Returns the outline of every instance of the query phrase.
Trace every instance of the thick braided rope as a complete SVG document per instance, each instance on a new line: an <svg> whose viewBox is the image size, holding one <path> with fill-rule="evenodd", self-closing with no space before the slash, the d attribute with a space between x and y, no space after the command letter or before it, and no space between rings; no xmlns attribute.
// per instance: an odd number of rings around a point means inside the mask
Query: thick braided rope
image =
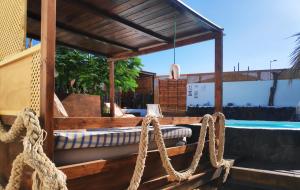
<svg viewBox="0 0 300 190"><path fill-rule="evenodd" d="M146 159L148 147L148 140L149 142L148 133L148 127L150 124L152 120L152 117L146 117L143 119L142 126L140 140L139 147L139 151L135 167L133 176L132 176L128 190L137 190L140 184L141 178L143 174L145 166Z"/></svg>
<svg viewBox="0 0 300 190"><path fill-rule="evenodd" d="M213 116L219 117L220 129L219 133L220 137L220 143L218 151L218 155L216 157L215 140L215 133L214 118L208 114L203 117L198 143L192 162L188 169L184 172L177 172L173 167L167 154L166 148L158 119L153 116L147 116L143 121L142 127L141 138L139 148L139 152L136 165L133 176L130 183L128 190L136 190L139 186L144 169L145 165L146 158L148 145L148 127L152 121L154 129L155 140L160 154L161 160L166 171L169 176L169 180L173 181L177 180L178 181L186 180L193 175L197 168L204 148L207 129L209 127L209 145L210 159L213 166L217 168L224 166L226 167L226 171L224 180L226 180L229 170L230 165L223 158L224 151L225 129L225 116L221 113L217 113Z"/></svg>
<svg viewBox="0 0 300 190"><path fill-rule="evenodd" d="M218 152L216 150L216 146L215 139L216 139L215 134L214 118L209 114L205 115L202 121L202 125L199 136L197 148L195 153L191 164L188 169L184 172L177 172L173 167L167 154L167 151L164 142L163 138L162 133L159 127L159 123L157 118L154 119L153 123L156 143L160 154L163 165L165 169L169 176L169 180L174 181L178 181L185 180L192 176L196 169L198 165L201 158L205 143L205 139L208 128L209 130L209 148L210 160L213 167L218 168L225 165L226 170L224 180L226 180L229 170L230 164L223 159L224 152L225 136L225 116L221 113L217 113L213 115L219 118L220 128L219 134L220 136L220 142ZM217 152L217 156L216 153Z"/></svg>
<svg viewBox="0 0 300 190"><path fill-rule="evenodd" d="M154 118L153 123L155 138L156 143L159 151L162 162L165 169L169 176L169 180L172 181L179 181L187 179L194 173L199 163L204 148L205 142L205 138L208 125L210 125L214 122L210 122L212 121L212 116L208 115L205 115L203 119L202 126L200 132L198 143L192 162L188 169L184 172L177 172L173 167L168 156L166 148L160 127L159 122L157 118Z"/></svg>
<svg viewBox="0 0 300 190"><path fill-rule="evenodd" d="M223 180L224 183L226 181L230 171L231 165L229 161L223 159L225 146L225 117L223 113L219 112L216 113L214 113L213 116L215 119L219 118L219 122L218 123L220 124L219 129L219 136L218 153L218 157L216 158L215 154L212 153L216 153L211 151L210 152L210 158L212 165L216 168L223 166L225 167L225 172ZM215 140L208 146L214 146L209 148L211 149L209 150L214 149L212 148L217 146L213 145L214 142L215 144ZM210 137L210 139L214 139L216 138L214 137ZM213 134L215 134L214 132Z"/></svg>
<svg viewBox="0 0 300 190"><path fill-rule="evenodd" d="M224 165L223 155L224 155L225 136L225 116L221 113L218 112L218 113L213 114L213 118L215 118L209 121L209 150L211 163L215 168L219 168L220 166ZM216 145L215 138L216 140L215 134L214 119L216 119L219 118L219 122L218 123L220 124L219 129L219 142L218 147L217 154L216 156L216 151L215 149Z"/></svg>
<svg viewBox="0 0 300 190"><path fill-rule="evenodd" d="M20 189L20 185L24 166L28 165L34 169L33 177L33 183L32 190L67 190L66 183L66 176L59 170L55 166L48 158L44 152L42 147L44 138L43 131L40 126L39 121L37 117L33 112L26 108L23 113L19 114L16 120L9 131L7 133L0 122L0 140L6 143L14 141L21 135L22 131L27 130L26 135L23 140L23 144L24 148L23 152L19 154L16 158L13 163L11 174L7 186L4 188L0 186L0 190L16 190Z"/></svg>

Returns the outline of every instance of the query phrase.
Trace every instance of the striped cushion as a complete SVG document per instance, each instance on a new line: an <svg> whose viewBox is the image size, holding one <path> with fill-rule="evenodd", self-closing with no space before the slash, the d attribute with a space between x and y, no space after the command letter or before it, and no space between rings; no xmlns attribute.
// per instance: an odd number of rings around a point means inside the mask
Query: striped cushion
<svg viewBox="0 0 300 190"><path fill-rule="evenodd" d="M95 130L83 131L57 131L54 133L55 139L55 149L58 150L85 148L102 147L119 146L139 143L141 130L141 127L129 127L127 128L103 128ZM170 139L188 137L192 136L192 132L190 128L179 126L162 126L161 128L164 139ZM149 129L150 142L154 140L154 135L152 126Z"/></svg>

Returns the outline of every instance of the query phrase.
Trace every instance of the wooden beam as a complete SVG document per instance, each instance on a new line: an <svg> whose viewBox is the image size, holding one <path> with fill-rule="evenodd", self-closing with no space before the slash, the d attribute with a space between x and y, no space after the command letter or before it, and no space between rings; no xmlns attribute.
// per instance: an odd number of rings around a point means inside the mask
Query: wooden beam
<svg viewBox="0 0 300 190"><path fill-rule="evenodd" d="M215 39L215 111L217 112L221 112L223 107L223 33L221 32L220 34L219 32Z"/></svg>
<svg viewBox="0 0 300 190"><path fill-rule="evenodd" d="M75 27L66 24L57 20L56 22L56 26L61 29L74 34L76 35L80 35L84 37L88 38L92 40L96 40L101 42L116 46L126 50L135 51L137 51L137 48L132 47L115 41L107 39L103 37L98 36L94 34L84 31L78 28L73 28ZM34 20L39 21L40 21L40 16L37 14L30 11L28 11L28 17Z"/></svg>
<svg viewBox="0 0 300 190"><path fill-rule="evenodd" d="M230 171L230 176L233 182L238 183L252 184L254 186L268 187L268 189L277 189L294 190L299 189L300 185L300 176L296 174L285 173L272 170L266 170L251 168L233 166Z"/></svg>
<svg viewBox="0 0 300 190"><path fill-rule="evenodd" d="M93 161L85 163L76 164L65 166L59 167L59 169L63 171L67 176L68 181L69 180L87 176L92 175L106 171L109 171L109 168L115 164L119 164L122 159L122 162L130 161L136 159L137 155L137 153L126 158L122 158L118 160L111 161L105 160L101 160ZM185 145L187 146L182 146L167 148L167 153L169 157L178 156L176 155L184 154L195 151L197 144L195 143L196 144ZM157 150L153 151L149 151L148 156L150 156L154 154L158 154Z"/></svg>
<svg viewBox="0 0 300 190"><path fill-rule="evenodd" d="M56 35L56 0L43 0L41 10L42 15L41 26L41 62L42 60L41 69L41 94L40 98L41 102L41 109L40 113L41 119L41 123L43 127L47 132L47 136L44 147L46 153L51 160L54 152L53 120L54 91L55 79L54 80L55 57Z"/></svg>
<svg viewBox="0 0 300 190"><path fill-rule="evenodd" d="M105 128L123 127L136 126L141 126L143 118L144 117L126 118L122 118L100 117L71 117L65 118L61 117L59 118L54 118L55 128L57 130L81 129ZM202 119L202 117L163 117L165 118L160 118L159 121L161 125L184 125L200 123Z"/></svg>
<svg viewBox="0 0 300 190"><path fill-rule="evenodd" d="M71 48L85 52L95 54L93 55L98 55L108 57L109 55L104 53L100 51L99 50L95 51L82 47L76 45L63 42L58 39L56 39L56 44L59 45ZM27 37L34 38L32 39L40 40L40 36L35 34L29 33L27 33Z"/></svg>
<svg viewBox="0 0 300 190"><path fill-rule="evenodd" d="M206 169L205 172L203 172L195 174L186 180L184 180L181 182L174 182L170 184L165 187L162 187L161 190L182 190L193 189L201 187L205 184L214 180L215 180L223 175L225 170L224 166L222 166L218 168L213 168L213 167ZM226 160L229 161L231 167L234 163L234 160ZM204 188L202 189L207 189L205 188Z"/></svg>
<svg viewBox="0 0 300 190"><path fill-rule="evenodd" d="M115 60L128 59L126 58L137 56L151 53L166 50L174 47L173 43L165 44L159 43L161 44L158 44L147 47L141 49L140 48L138 52L130 52L120 53L116 54L111 57L111 60ZM206 33L202 33L187 37L188 38L180 38L176 40L176 46L179 47L205 41L215 39L216 35L216 33L208 32Z"/></svg>
<svg viewBox="0 0 300 190"><path fill-rule="evenodd" d="M130 21L123 18L118 15L106 10L102 9L91 4L87 2L80 0L75 1L71 0L64 0L70 2L77 5L87 12L90 12L101 17L109 18L110 19L118 23L127 28L133 29L142 34L155 39L159 41L166 42L171 42L172 40L149 29L145 28L140 25L136 24L135 23Z"/></svg>
<svg viewBox="0 0 300 190"><path fill-rule="evenodd" d="M109 95L110 93L110 115L111 117L115 117L115 105L114 107L115 101L115 81L114 76L115 74L114 63L115 65L114 61L109 61L109 71L110 91Z"/></svg>

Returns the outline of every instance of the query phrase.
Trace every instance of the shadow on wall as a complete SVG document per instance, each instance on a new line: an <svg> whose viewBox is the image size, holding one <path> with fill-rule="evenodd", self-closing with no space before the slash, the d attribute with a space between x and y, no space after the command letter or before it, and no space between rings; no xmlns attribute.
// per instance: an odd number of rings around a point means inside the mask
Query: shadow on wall
<svg viewBox="0 0 300 190"><path fill-rule="evenodd" d="M223 107L223 112L225 115L227 120L228 119L249 120L257 120L278 121L297 121L299 117L297 117L296 111L296 107L281 107L283 108L275 107ZM190 116L202 116L206 114L210 114L214 113L214 107L188 107L187 111L187 115Z"/></svg>

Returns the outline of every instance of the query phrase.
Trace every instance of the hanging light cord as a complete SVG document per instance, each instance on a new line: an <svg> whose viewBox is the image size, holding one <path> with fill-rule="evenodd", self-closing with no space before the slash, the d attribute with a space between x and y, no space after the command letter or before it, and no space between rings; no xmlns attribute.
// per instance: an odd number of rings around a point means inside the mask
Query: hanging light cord
<svg viewBox="0 0 300 190"><path fill-rule="evenodd" d="M174 65L176 62L176 37L177 33L176 35L177 31L177 25L176 16L175 14L174 21L174 39L173 44L174 42L173 46L174 44L173 52L174 50L173 54L174 58Z"/></svg>

